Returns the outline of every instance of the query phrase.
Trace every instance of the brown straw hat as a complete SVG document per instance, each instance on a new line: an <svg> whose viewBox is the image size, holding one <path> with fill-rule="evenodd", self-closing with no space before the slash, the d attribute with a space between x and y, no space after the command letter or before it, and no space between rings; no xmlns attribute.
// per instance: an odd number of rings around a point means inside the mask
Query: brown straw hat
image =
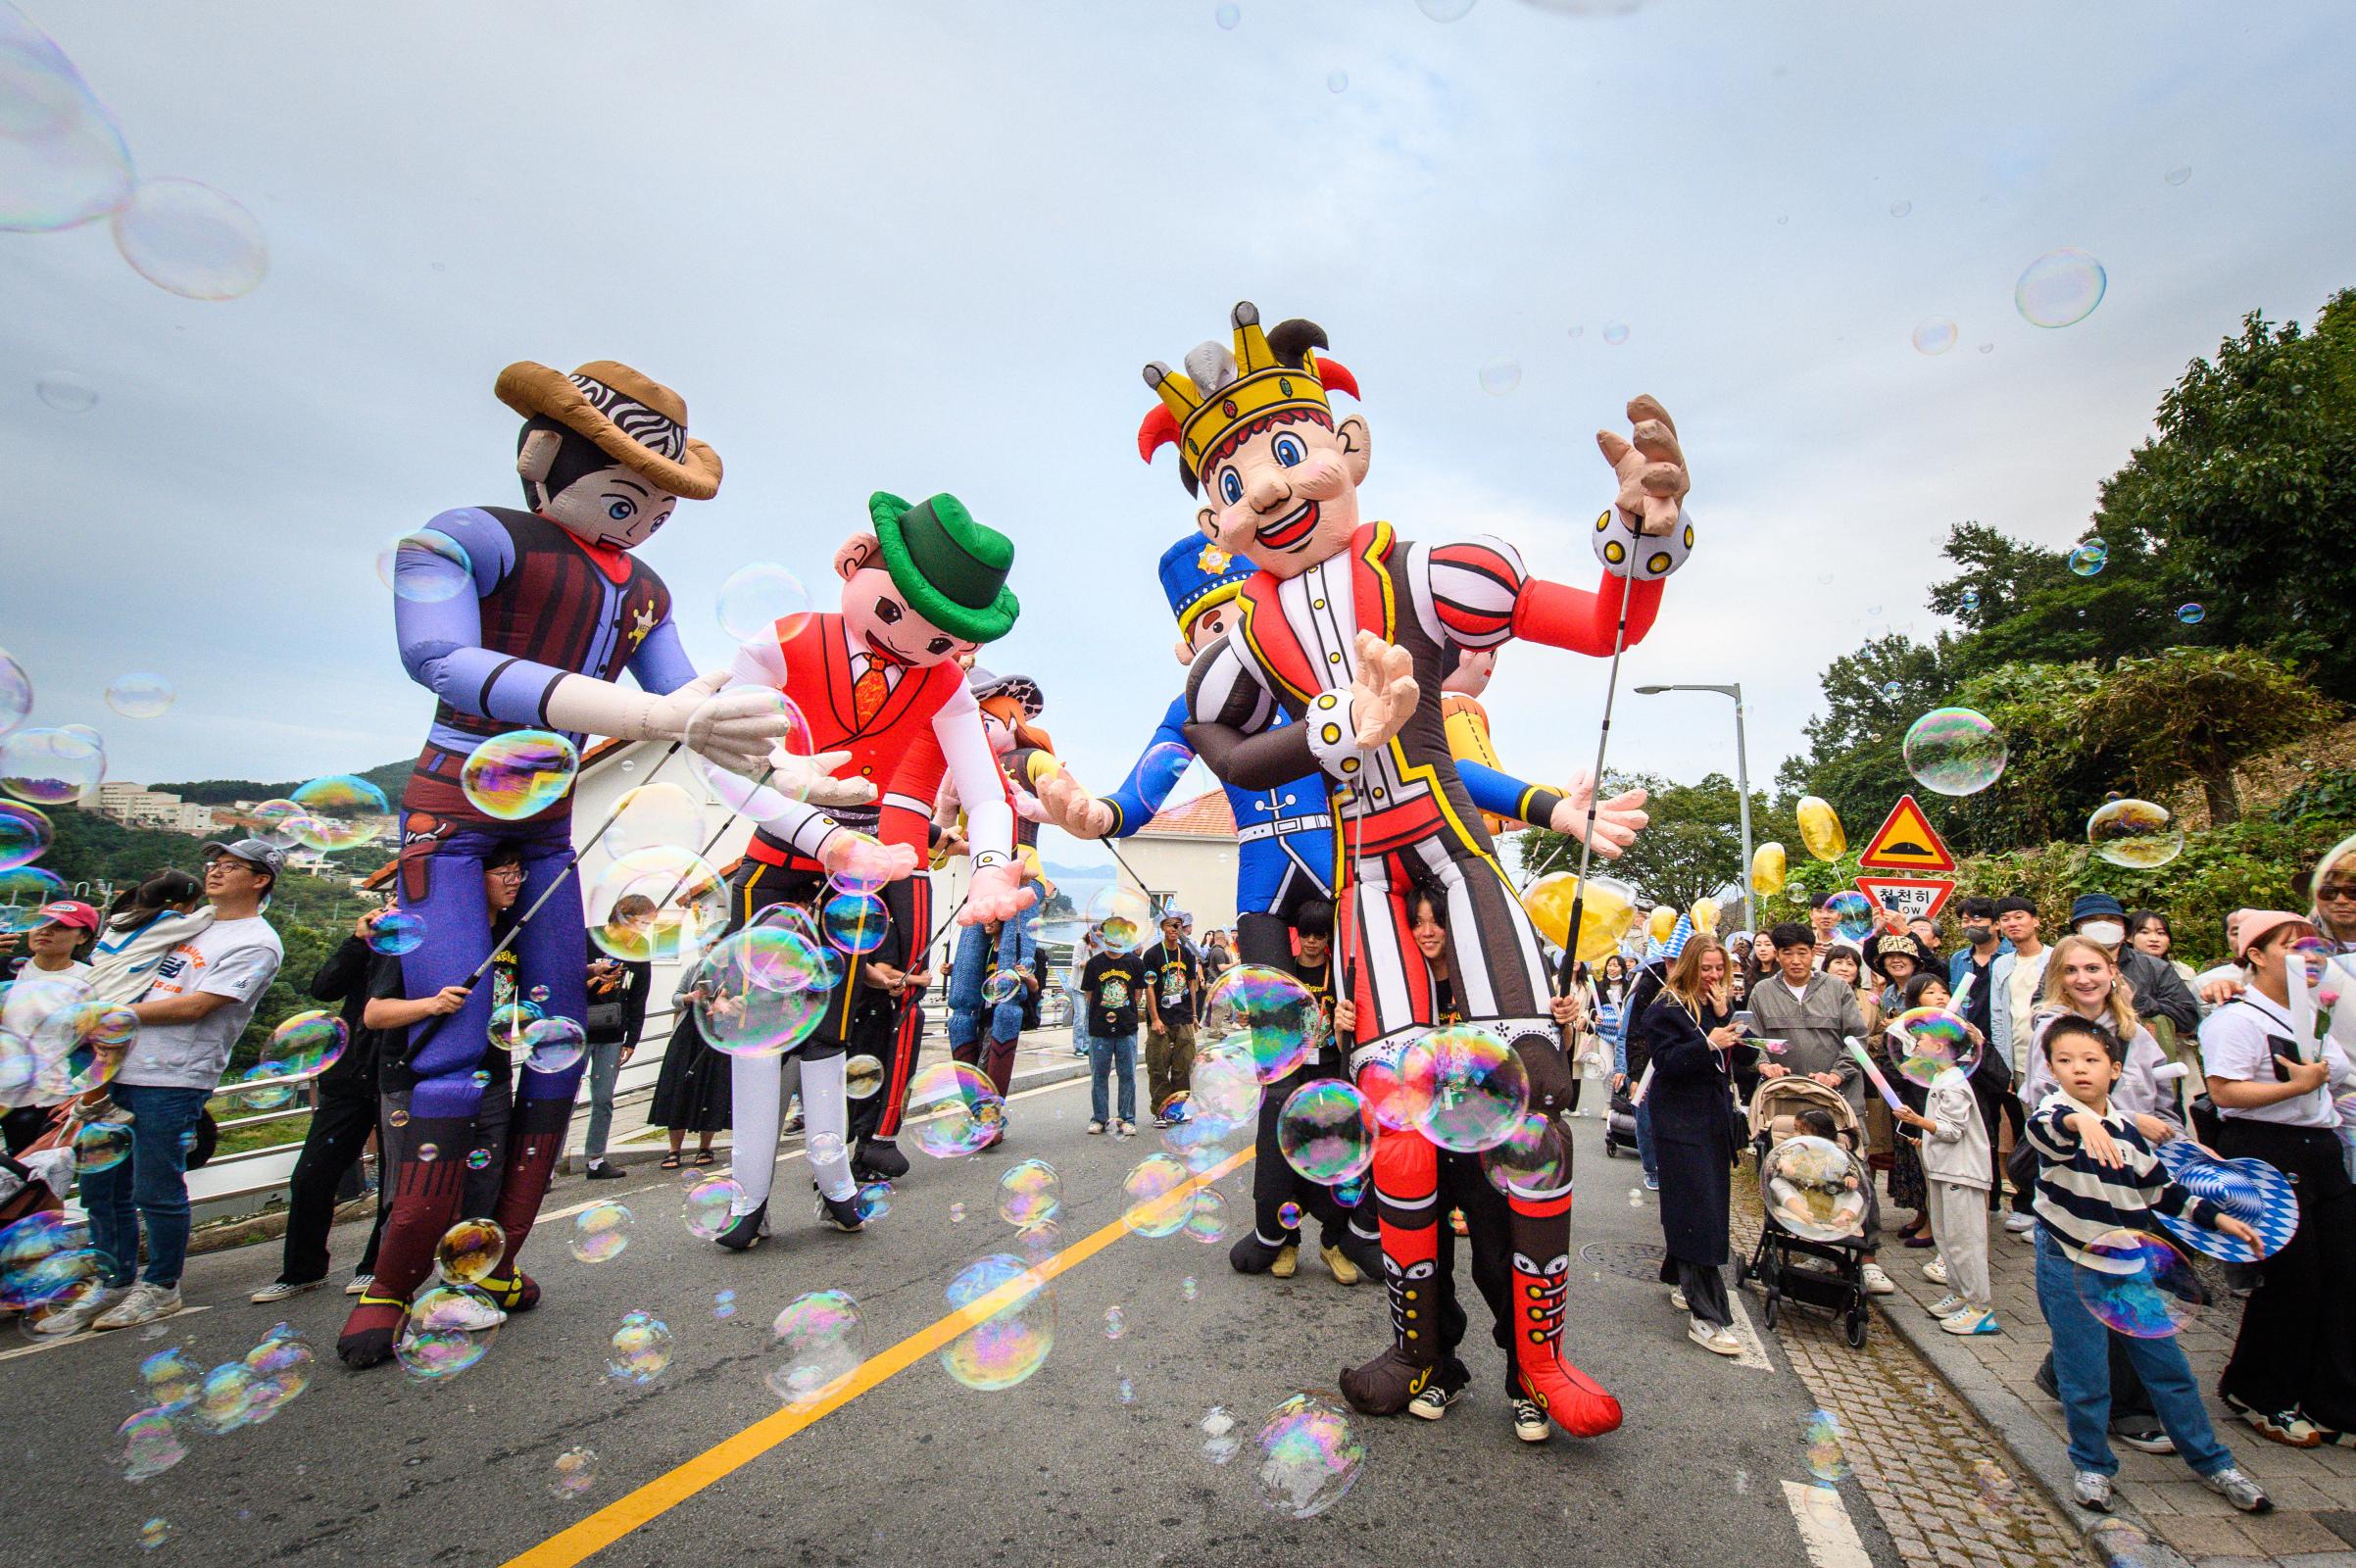
<svg viewBox="0 0 2356 1568"><path fill-rule="evenodd" d="M494 392L503 403L524 417L546 416L588 439L620 464L682 499L705 500L716 495L723 467L711 446L688 436L686 403L671 389L615 361L587 362L569 375L531 361L513 363L499 373Z"/></svg>

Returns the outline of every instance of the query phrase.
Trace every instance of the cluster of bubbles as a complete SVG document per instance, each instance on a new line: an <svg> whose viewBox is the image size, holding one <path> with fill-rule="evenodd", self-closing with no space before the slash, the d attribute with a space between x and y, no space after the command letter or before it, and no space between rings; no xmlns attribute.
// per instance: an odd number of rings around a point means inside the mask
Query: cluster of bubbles
<svg viewBox="0 0 2356 1568"><path fill-rule="evenodd" d="M253 290L268 270L268 248L259 225L244 206L193 179L138 175L120 130L74 64L55 43L13 7L0 11L0 230L49 233L106 218L119 255L151 283L184 297L201 300L230 300Z"/></svg>
<svg viewBox="0 0 2356 1568"><path fill-rule="evenodd" d="M176 1466L187 1454L186 1435L218 1437L270 1421L310 1386L318 1358L303 1334L281 1321L241 1357L205 1370L185 1349L176 1348L152 1354L140 1364L140 1396L148 1402L119 1425L109 1458L125 1481L145 1482Z"/></svg>

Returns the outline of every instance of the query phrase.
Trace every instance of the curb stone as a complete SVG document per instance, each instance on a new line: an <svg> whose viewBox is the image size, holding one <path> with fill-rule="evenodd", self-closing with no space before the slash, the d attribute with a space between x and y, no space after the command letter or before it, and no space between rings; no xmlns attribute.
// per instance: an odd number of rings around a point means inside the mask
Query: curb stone
<svg viewBox="0 0 2356 1568"><path fill-rule="evenodd" d="M1878 1316L1931 1365L2005 1446L2070 1523L2081 1531L2093 1557L2113 1568L2190 1568L2189 1562L2157 1537L2139 1512L2122 1495L2115 1495L2113 1511L2106 1515L2079 1507L2069 1496L2074 1471L2063 1445L2021 1397L1998 1381L1959 1340L1920 1314L1883 1309Z"/></svg>

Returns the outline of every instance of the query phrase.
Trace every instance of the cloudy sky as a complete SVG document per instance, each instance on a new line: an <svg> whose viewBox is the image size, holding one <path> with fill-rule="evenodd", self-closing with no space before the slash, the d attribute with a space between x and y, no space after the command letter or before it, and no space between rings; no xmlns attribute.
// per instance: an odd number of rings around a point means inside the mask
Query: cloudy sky
<svg viewBox="0 0 2356 1568"><path fill-rule="evenodd" d="M686 506L651 548L699 662L724 661L714 590L747 562L785 563L831 604L827 561L873 490L953 491L1018 541L1022 623L986 661L1041 678L1059 747L1091 783L1125 768L1179 677L1153 560L1192 519L1171 463L1139 464L1140 368L1219 331L1234 301L1320 320L1362 384L1376 444L1367 503L1412 536L1498 531L1551 576L1594 580L1581 525L1610 492L1592 435L1638 391L1662 398L1683 428L1702 540L1627 680L1743 682L1755 778L1798 746L1823 665L1878 625L1928 634L1923 599L1947 525L1971 517L2049 544L2074 537L2173 376L2252 309L2304 318L2351 276L2349 12L2337 3L1814 4L1652 0L1628 17L1577 0L1484 0L1445 24L1408 0L1245 0L1231 29L1208 0L647 4L145 5L25 0L113 112L143 172L203 179L246 203L269 234L270 275L245 299L200 304L158 290L122 263L105 227L0 236L6 353L0 641L32 672L41 721L102 728L116 777L291 776L368 765L414 751L430 705L400 671L372 558L387 538L452 505L515 502L512 417L489 394L502 364L621 358L680 389L728 468L719 499ZM1532 777L1562 777L1592 752L1603 665L1527 647L1510 652L1490 703L1506 761ZM1731 764L1731 724L1716 698L1630 699L1613 762L1687 777ZM2022 268L2055 247L2082 247L2108 268L2108 297L2079 325L2040 330L2012 308ZM110 714L100 691L124 669L167 673L180 697L164 718ZM98 391L86 413L48 408L34 384L63 371ZM1931 318L1959 323L1953 351L1926 357L1910 339ZM1510 392L1483 389L1495 361L1520 368Z"/></svg>

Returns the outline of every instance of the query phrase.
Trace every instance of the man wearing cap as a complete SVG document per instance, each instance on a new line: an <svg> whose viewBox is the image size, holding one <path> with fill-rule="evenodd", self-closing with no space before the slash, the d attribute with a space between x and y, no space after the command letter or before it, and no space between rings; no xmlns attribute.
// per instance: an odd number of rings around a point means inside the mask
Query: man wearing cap
<svg viewBox="0 0 2356 1568"><path fill-rule="evenodd" d="M481 873L486 855L504 844L524 849L523 906L540 908L515 938L521 985L547 989L546 1015L581 1022L587 1013L580 885L572 870L570 792L519 820L488 808L467 787L468 760L484 743L523 729L559 732L577 748L589 735L680 742L722 765L756 770L790 721L764 693L723 693L724 670L699 678L682 646L662 578L630 554L667 521L679 500L713 497L722 476L716 453L688 434L686 403L676 392L621 363L594 361L567 374L526 360L501 370L493 394L523 419L514 464L528 510L484 506L447 510L394 550L395 627L404 668L438 699L432 724L402 799L399 900L425 922L425 941L402 957L406 994L424 998L470 982L485 954ZM489 1047L490 988L474 986L461 1010L413 1031L403 1067L417 1076L405 1122L385 1137L385 1178L396 1194L378 1253L375 1288L361 1298L338 1340L338 1354L357 1367L386 1359L409 1293L427 1276L440 1236L458 1219L466 1169L419 1152L465 1146L483 1097L476 1069ZM494 1218L508 1239L504 1256L479 1286L510 1311L536 1305L538 1288L515 1265L562 1150L582 1064L525 1074L515 1108Z"/></svg>
<svg viewBox="0 0 2356 1568"><path fill-rule="evenodd" d="M91 966L80 959L95 937L99 922L95 908L77 900L59 900L39 906L24 941L29 955L16 968L13 981L47 980L78 982L91 972ZM10 1154L20 1152L44 1134L65 1095L44 1095L36 1082L25 1090L32 1100L0 1116L0 1132ZM30 1042L47 1014L43 988L11 986L0 1005L0 1031ZM0 951L15 947L14 933L0 937Z"/></svg>
<svg viewBox="0 0 2356 1568"><path fill-rule="evenodd" d="M914 504L880 490L869 497L869 526L846 538L834 558L843 586L840 611L799 616L739 649L733 679L783 691L806 720L814 755L799 760L792 790L756 789L743 808L759 825L731 883L731 920L739 925L779 902L807 902L833 876L851 870L881 887L891 922L882 946L849 963L813 1032L798 1046L807 1129L815 1150L823 1132L843 1132L844 1057L863 964L904 975L921 967L931 941L930 880L914 873L929 847L932 808L946 776L965 806L972 876L958 920L968 927L1010 920L1034 901L1015 857L1014 812L961 662L1012 629L1020 605L1007 584L1014 546L947 493ZM922 988L903 984L877 1125L847 1161L811 1159L821 1224L858 1230L854 1168L896 1179L909 1168L894 1144L916 1054ZM763 1238L781 1107L782 1062L778 1056L736 1055L731 1083L737 1152L735 1223L715 1241L737 1251Z"/></svg>
<svg viewBox="0 0 2356 1568"><path fill-rule="evenodd" d="M2182 976L2166 960L2127 945L2126 912L2117 899L2106 893L2092 893L2080 896L2073 904L2070 918L2071 931L2098 944L2111 954L2123 977L2132 988L2135 1013L2145 1019L2166 1018L2180 1037L2188 1041L2201 1025L2200 1005Z"/></svg>
<svg viewBox="0 0 2356 1568"><path fill-rule="evenodd" d="M250 837L230 843L208 843L204 889L214 920L164 957L143 999L131 1005L139 1030L107 1089L115 1104L131 1115L132 1143L130 1156L110 1168L82 1174L79 1196L90 1216L91 1246L106 1258L106 1285L70 1310L104 1332L140 1325L182 1310L178 1286L191 1230L184 1159L203 1107L225 1068L232 1049L280 967L283 945L261 911L284 867L280 849ZM135 1285L131 1279L145 1223L147 1262Z"/></svg>

